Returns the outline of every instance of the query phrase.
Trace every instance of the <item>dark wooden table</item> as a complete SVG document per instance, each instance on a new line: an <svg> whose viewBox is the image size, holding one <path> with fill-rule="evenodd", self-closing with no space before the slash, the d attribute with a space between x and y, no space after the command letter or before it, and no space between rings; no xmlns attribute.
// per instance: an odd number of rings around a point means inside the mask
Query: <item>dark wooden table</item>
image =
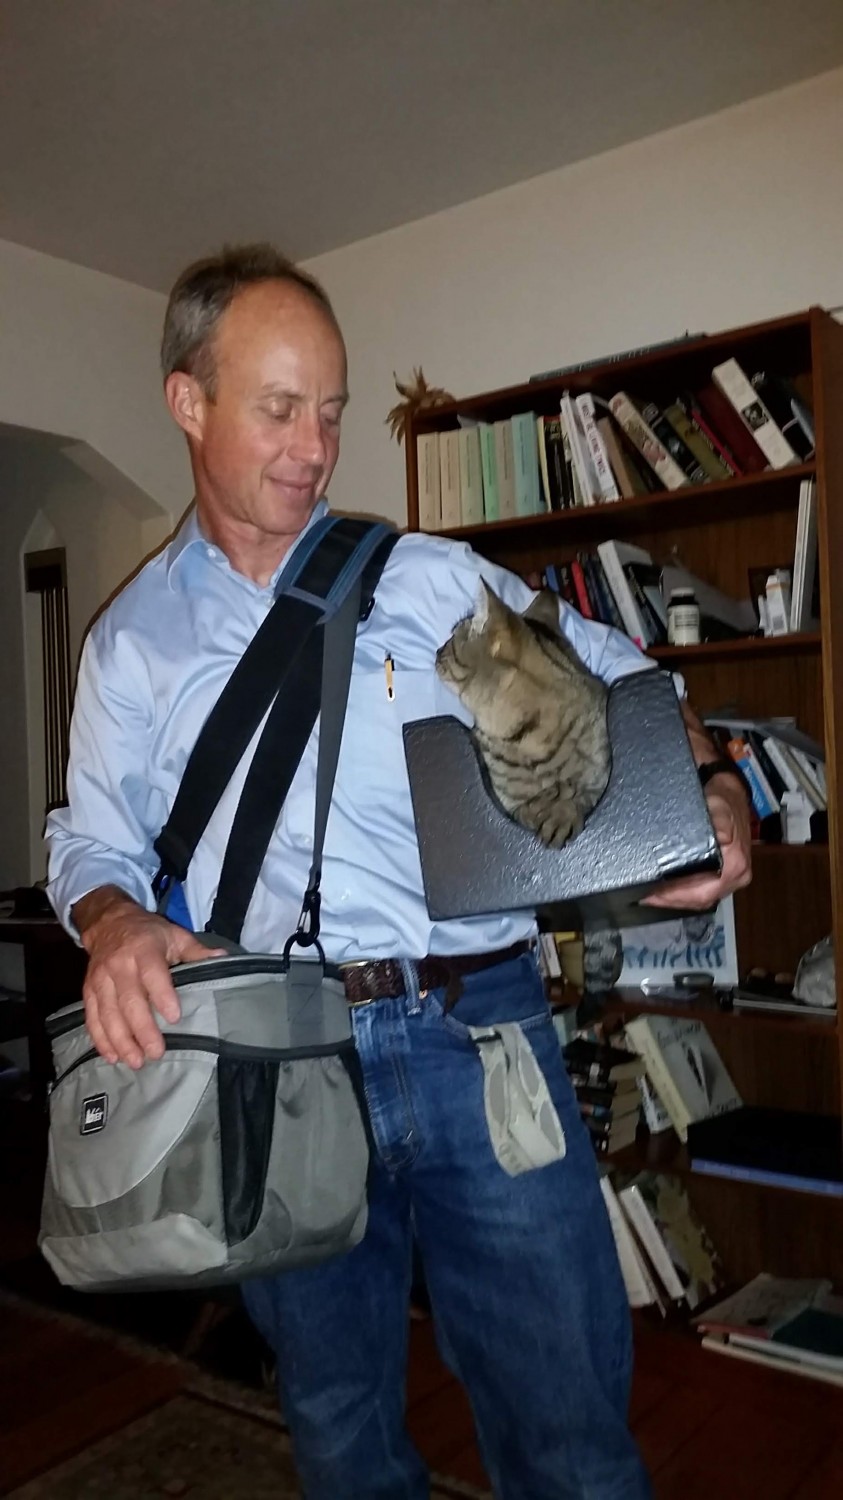
<svg viewBox="0 0 843 1500"><path fill-rule="evenodd" d="M51 1055L45 1024L48 1015L81 999L81 988L88 957L68 936L57 920L51 917L28 918L0 917L0 942L20 945L23 949L26 1020L32 1097L37 1106L44 1102L51 1073Z"/></svg>

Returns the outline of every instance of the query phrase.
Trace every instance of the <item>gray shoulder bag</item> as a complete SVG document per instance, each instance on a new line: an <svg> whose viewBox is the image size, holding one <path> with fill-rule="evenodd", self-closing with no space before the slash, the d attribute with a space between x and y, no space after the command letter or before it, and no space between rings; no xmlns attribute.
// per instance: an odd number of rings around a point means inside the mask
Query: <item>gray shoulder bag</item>
<svg viewBox="0 0 843 1500"><path fill-rule="evenodd" d="M176 1028L164 1028L165 1054L136 1072L123 1064L109 1065L91 1046L81 1006L69 1007L49 1020L56 1078L50 1094L49 1152L39 1245L60 1281L84 1291L203 1287L314 1264L353 1248L365 1232L368 1141L361 1087L341 973L326 961L318 941L321 859L348 694L357 622L371 607L376 581L397 536L385 527L331 519L296 562L296 576L284 595L303 627L291 648L287 629L283 672L303 687L318 661L310 720L287 683L266 685L272 640L259 641L283 600L276 603L210 716L189 762L173 813L155 846L163 860L155 888L163 908L171 880L182 880L199 838L253 729L242 723L244 681L256 724L276 695L252 762L234 820L206 941L216 947L222 936L232 955L177 966L171 971L183 1014ZM236 945L272 828L321 704L312 866L299 923L280 955L247 954ZM248 675L263 649L262 696L248 688ZM316 600L313 616L303 621L302 607Z"/></svg>

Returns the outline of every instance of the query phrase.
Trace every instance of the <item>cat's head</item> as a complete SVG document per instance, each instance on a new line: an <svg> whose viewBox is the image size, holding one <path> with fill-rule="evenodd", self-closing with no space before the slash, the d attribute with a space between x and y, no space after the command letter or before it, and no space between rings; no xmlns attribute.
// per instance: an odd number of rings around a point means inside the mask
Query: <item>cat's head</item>
<svg viewBox="0 0 843 1500"><path fill-rule="evenodd" d="M472 614L461 621L436 656L436 672L475 715L493 694L506 691L524 665L534 640L533 630L525 618L505 604L481 578L477 603Z"/></svg>

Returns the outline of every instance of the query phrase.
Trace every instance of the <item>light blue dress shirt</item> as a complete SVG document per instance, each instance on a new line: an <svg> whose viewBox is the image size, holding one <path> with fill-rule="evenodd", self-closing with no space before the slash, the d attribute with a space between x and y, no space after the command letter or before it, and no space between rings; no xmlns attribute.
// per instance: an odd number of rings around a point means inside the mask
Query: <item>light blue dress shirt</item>
<svg viewBox="0 0 843 1500"><path fill-rule="evenodd" d="M68 805L48 817L49 896L64 926L75 936L69 910L85 893L112 883L154 910L150 884L158 864L152 845L169 813L191 748L214 702L274 601L275 577L263 588L232 569L225 555L204 537L192 510L168 547L149 562L94 624L82 652L70 740ZM477 556L466 544L417 533L400 537L378 586L374 610L358 632L349 702L323 857L321 938L329 960L489 952L534 934L530 911L434 923L426 908L402 739L404 722L445 713L471 720L434 671L435 652L476 602L481 575L514 608L523 612L534 593L521 579ZM302 759L267 853L241 939L250 951L279 951L297 923L312 852L318 723ZM204 927L211 909L229 830L259 730L217 808L188 873L185 892L194 928ZM585 619L562 602L561 626L586 664L607 682L650 665L624 634ZM394 661L394 698L387 696L386 654ZM309 524L327 512L322 501Z"/></svg>

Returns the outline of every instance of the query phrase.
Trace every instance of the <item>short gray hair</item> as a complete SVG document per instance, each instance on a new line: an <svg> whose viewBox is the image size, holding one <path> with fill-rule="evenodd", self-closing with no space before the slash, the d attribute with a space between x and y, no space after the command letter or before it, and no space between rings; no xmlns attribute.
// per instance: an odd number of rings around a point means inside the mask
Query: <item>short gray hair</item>
<svg viewBox="0 0 843 1500"><path fill-rule="evenodd" d="M215 399L216 371L213 349L213 337L220 319L236 295L246 287L272 281L282 281L299 287L323 310L339 330L336 317L329 299L321 284L268 243L237 246L225 246L219 254L193 263L181 273L171 291L165 316L161 348L161 363L164 379L177 370L197 378L210 400Z"/></svg>

